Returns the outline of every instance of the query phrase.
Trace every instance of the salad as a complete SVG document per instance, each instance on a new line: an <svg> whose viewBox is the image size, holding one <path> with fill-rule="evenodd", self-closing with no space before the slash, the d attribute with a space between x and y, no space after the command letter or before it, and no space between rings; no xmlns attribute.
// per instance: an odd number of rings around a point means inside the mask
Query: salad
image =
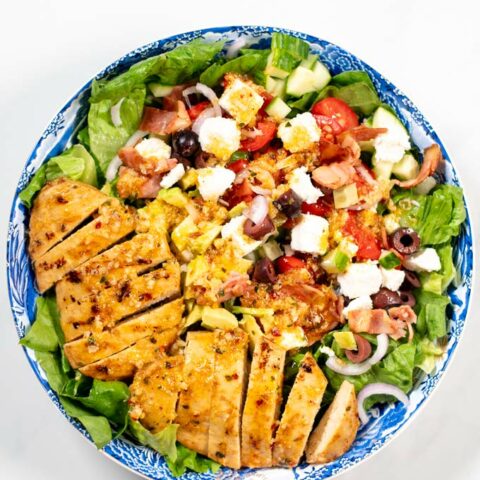
<svg viewBox="0 0 480 480"><path fill-rule="evenodd" d="M40 167L19 197L30 211L29 250L39 293L35 322L20 343L32 349L66 412L82 423L99 449L122 434L162 454L174 476L226 467L293 467L302 462L326 464L347 452L374 404L408 401L408 394L422 375L432 373L447 344L449 298L446 291L457 275L451 254L466 215L461 188L441 183L442 152L436 143L420 152L392 107L382 103L366 71L344 71L333 76L305 40L274 32L268 50L236 42L225 51L223 42L192 41L166 53L141 61L117 76L93 81L85 126L78 133L75 143Z"/></svg>

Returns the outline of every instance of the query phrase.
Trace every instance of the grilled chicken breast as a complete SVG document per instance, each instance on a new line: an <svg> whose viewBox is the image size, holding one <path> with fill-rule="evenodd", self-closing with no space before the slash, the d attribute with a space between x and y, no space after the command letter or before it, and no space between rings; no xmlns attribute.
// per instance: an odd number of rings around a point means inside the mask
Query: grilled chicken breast
<svg viewBox="0 0 480 480"><path fill-rule="evenodd" d="M240 434L241 418L247 374L247 363L248 335L241 329L231 331L215 330L215 354L210 423L208 437L208 456L223 465L237 469L241 467L241 443Z"/></svg>
<svg viewBox="0 0 480 480"><path fill-rule="evenodd" d="M88 335L65 344L64 351L70 364L74 368L79 368L119 352L145 337L151 336L153 333L175 327L180 328L184 308L183 299L179 299L152 309L120 323L112 329Z"/></svg>
<svg viewBox="0 0 480 480"><path fill-rule="evenodd" d="M255 346L249 379L248 390L242 420L242 440L241 449L242 465L250 467L267 467L272 466L272 451L273 435L278 417L282 396L283 373L285 360L285 350L266 339L262 339Z"/></svg>
<svg viewBox="0 0 480 480"><path fill-rule="evenodd" d="M115 354L87 365L79 369L84 375L101 380L121 380L125 381L130 380L137 371L146 365L160 358L165 352L175 341L178 335L178 329L172 328L164 331L159 332L138 341L133 345Z"/></svg>
<svg viewBox="0 0 480 480"><path fill-rule="evenodd" d="M184 352L185 356L184 379L187 389L181 392L177 409L177 417L176 422L179 426L177 433L177 440L184 445L204 455L208 455L208 447L211 403L214 379L215 335L212 331L188 332L186 346Z"/></svg>
<svg viewBox="0 0 480 480"><path fill-rule="evenodd" d="M144 427L155 433L162 431L165 426L174 422L176 417L176 407L179 393L183 386L183 376L184 358L182 354L175 356L165 356L153 362L136 373L130 388L131 395L129 400L130 410L130 417L141 422Z"/></svg>
<svg viewBox="0 0 480 480"><path fill-rule="evenodd" d="M59 178L46 184L39 193L34 202L31 212L29 227L29 252L31 259L35 261L69 234L96 211L101 205L111 198L90 185L64 178Z"/></svg>
<svg viewBox="0 0 480 480"><path fill-rule="evenodd" d="M67 296L57 298L60 315L60 322L67 342L89 332L101 331L105 328L113 327L117 321L180 293L180 268L177 262L168 262L161 268L132 279L127 278L113 287L102 290L97 295L91 295L86 298L78 299Z"/></svg>
<svg viewBox="0 0 480 480"><path fill-rule="evenodd" d="M359 427L358 409L354 385L347 381L344 381L335 396L333 401L322 418L309 439L306 451L306 458L308 463L321 464L331 462L343 454L349 449L355 438Z"/></svg>
<svg viewBox="0 0 480 480"><path fill-rule="evenodd" d="M115 243L130 233L135 229L135 216L133 208L123 206L117 199L111 199L99 208L99 216L55 246L35 261L34 266L38 288L41 293L45 292L67 273Z"/></svg>
<svg viewBox="0 0 480 480"><path fill-rule="evenodd" d="M292 467L298 464L303 453L321 403L328 381L310 353L306 353L290 393L275 437L273 453L273 465L287 466Z"/></svg>

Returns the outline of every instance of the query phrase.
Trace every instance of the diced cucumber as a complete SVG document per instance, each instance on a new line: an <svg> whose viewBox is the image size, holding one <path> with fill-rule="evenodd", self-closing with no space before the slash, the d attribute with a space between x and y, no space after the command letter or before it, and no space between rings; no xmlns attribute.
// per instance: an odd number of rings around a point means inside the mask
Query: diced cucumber
<svg viewBox="0 0 480 480"><path fill-rule="evenodd" d="M224 308L220 308L204 307L202 313L202 326L206 328L213 329L219 329L230 330L234 329L238 327L238 321L236 317L230 312Z"/></svg>
<svg viewBox="0 0 480 480"><path fill-rule="evenodd" d="M278 258L283 255L283 252L281 248L278 243L274 240L270 240L267 242L261 247L262 253L265 257L272 261L276 260Z"/></svg>
<svg viewBox="0 0 480 480"><path fill-rule="evenodd" d="M378 161L374 153L372 157L373 170L377 178L377 179L386 180L390 179L392 173L392 169L394 164L392 162L382 161Z"/></svg>
<svg viewBox="0 0 480 480"><path fill-rule="evenodd" d="M353 183L348 185L341 187L333 191L333 193L335 208L339 209L342 208L346 208L358 203L358 194L356 185Z"/></svg>
<svg viewBox="0 0 480 480"><path fill-rule="evenodd" d="M269 104L266 108L265 111L268 115L276 120L282 120L290 113L291 109L280 97L275 97Z"/></svg>
<svg viewBox="0 0 480 480"><path fill-rule="evenodd" d="M315 76L312 70L299 66L291 73L287 80L286 89L286 94L296 97L300 97L305 94L312 92L316 90L315 85Z"/></svg>
<svg viewBox="0 0 480 480"><path fill-rule="evenodd" d="M373 128L387 128L389 135L394 136L398 131L398 134L408 134L408 132L402 123L399 119L393 112L388 109L384 107L380 106L374 113L372 119L371 124Z"/></svg>
<svg viewBox="0 0 480 480"><path fill-rule="evenodd" d="M309 47L308 43L296 37L289 35L276 32L272 34L271 49L271 53L267 60L267 65L265 71L266 74L277 78L286 78L292 71L302 60L307 58L309 53Z"/></svg>
<svg viewBox="0 0 480 480"><path fill-rule="evenodd" d="M283 79L287 78L291 71L295 68L296 60L289 57L285 57L282 62L281 56L279 59L272 51L267 60L267 65L265 71L266 74L272 77Z"/></svg>
<svg viewBox="0 0 480 480"><path fill-rule="evenodd" d="M203 307L196 304L195 304L191 311L188 315L185 321L184 327L183 328L184 330L188 328L188 327L201 320L202 319Z"/></svg>
<svg viewBox="0 0 480 480"><path fill-rule="evenodd" d="M318 60L318 56L314 54L309 54L307 58L301 61L299 66L305 67L306 68L312 70Z"/></svg>
<svg viewBox="0 0 480 480"><path fill-rule="evenodd" d="M315 90L320 90L324 88L329 82L331 78L330 72L329 71L324 64L319 61L317 61L314 66L312 70L315 78Z"/></svg>
<svg viewBox="0 0 480 480"><path fill-rule="evenodd" d="M412 154L408 153L407 152L401 160L393 165L392 172L395 176L401 180L410 180L416 178L419 172L419 165L417 161Z"/></svg>
<svg viewBox="0 0 480 480"><path fill-rule="evenodd" d="M172 91L174 87L173 86L163 85L159 83L154 82L149 84L148 85L148 86L150 90L155 97L164 97L170 94Z"/></svg>
<svg viewBox="0 0 480 480"><path fill-rule="evenodd" d="M435 187L437 183L434 177L429 176L423 181L419 184L413 189L414 193L422 195L426 195Z"/></svg>
<svg viewBox="0 0 480 480"><path fill-rule="evenodd" d="M274 78L270 76L266 76L266 90L271 94L274 96L278 96L283 98L284 94L285 94L286 84L286 80L277 78Z"/></svg>

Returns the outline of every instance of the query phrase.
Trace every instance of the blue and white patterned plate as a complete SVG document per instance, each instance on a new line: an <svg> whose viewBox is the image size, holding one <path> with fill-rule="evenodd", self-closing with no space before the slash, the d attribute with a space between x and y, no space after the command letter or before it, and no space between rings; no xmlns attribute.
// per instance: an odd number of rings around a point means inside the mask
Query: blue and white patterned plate
<svg viewBox="0 0 480 480"><path fill-rule="evenodd" d="M435 373L422 379L410 395L410 403L407 408L399 404L372 409L370 422L361 429L351 449L337 460L325 466L301 465L292 471L271 469L260 471L249 470L235 471L223 468L218 474L185 474L186 479L240 479L244 478L281 479L327 479L347 470L374 454L395 436L412 418L429 397L448 367L459 342L466 320L472 283L473 267L473 246L470 220L468 215L455 249L455 261L460 277L459 284L449 290L452 306L450 310L449 339L446 354L439 362ZM353 55L339 47L328 42L306 34L276 28L251 26L236 26L200 30L181 34L157 41L133 51L106 68L96 78L120 73L139 60L164 52L198 37L227 40L227 46L240 37L245 39L248 44L259 44L267 46L271 33L278 30L306 40L334 75L346 70L360 69L369 72L383 102L391 105L407 126L415 144L421 149L435 142L441 145L446 164L444 175L445 182L456 185L460 183L454 168L435 131L410 100L392 84L376 71ZM37 295L34 284L34 277L27 254L27 231L28 213L17 196L38 168L50 157L58 154L70 145L79 129L85 124L91 80L59 112L42 135L24 167L13 201L8 233L7 256L7 274L11 307L19 337L23 337L34 317L34 306ZM135 444L124 438L118 438L103 449L107 455L132 471L151 479L173 479L161 456L152 450ZM57 407L73 426L89 439L88 434L78 422L67 416L49 385L31 350L25 350L27 358L35 374Z"/></svg>

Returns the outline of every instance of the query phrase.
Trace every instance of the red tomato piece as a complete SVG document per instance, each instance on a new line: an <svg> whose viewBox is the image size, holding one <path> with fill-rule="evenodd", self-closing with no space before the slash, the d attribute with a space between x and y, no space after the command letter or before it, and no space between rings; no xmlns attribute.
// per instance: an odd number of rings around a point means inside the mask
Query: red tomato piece
<svg viewBox="0 0 480 480"><path fill-rule="evenodd" d="M280 273L285 273L293 269L306 268L306 263L302 260L296 257L292 256L281 256L276 261L276 266Z"/></svg>
<svg viewBox="0 0 480 480"><path fill-rule="evenodd" d="M227 168L231 170L235 173L237 174L243 170L248 167L248 161L244 159L239 159L227 165Z"/></svg>
<svg viewBox="0 0 480 480"><path fill-rule="evenodd" d="M331 204L323 197L318 199L316 203L310 204L303 202L301 208L302 213L312 214L318 216L327 217L331 213L333 208Z"/></svg>
<svg viewBox="0 0 480 480"><path fill-rule="evenodd" d="M209 101L203 101L193 106L189 109L187 111L189 116L192 121L198 118L198 117L204 110L208 108L211 104Z"/></svg>
<svg viewBox="0 0 480 480"><path fill-rule="evenodd" d="M254 198L255 194L251 188L249 181L245 180L238 184L234 184L227 192L223 197L228 204L228 206L230 209L243 201L248 203Z"/></svg>
<svg viewBox="0 0 480 480"><path fill-rule="evenodd" d="M344 231L348 234L352 236L358 247L358 251L356 253L356 258L359 260L379 260L381 252L380 241L374 233L366 227L360 224L356 216L353 212L349 212L349 217L344 227Z"/></svg>
<svg viewBox="0 0 480 480"><path fill-rule="evenodd" d="M257 123L256 128L260 130L261 134L253 138L246 139L241 142L242 150L251 151L255 151L260 149L266 146L275 136L277 125L275 122L268 120L262 120Z"/></svg>
<svg viewBox="0 0 480 480"><path fill-rule="evenodd" d="M337 122L343 131L353 128L359 125L359 121L357 116L353 110L343 101L339 99L331 97L328 97L316 103L312 108L311 112L315 115L320 115L332 118Z"/></svg>

